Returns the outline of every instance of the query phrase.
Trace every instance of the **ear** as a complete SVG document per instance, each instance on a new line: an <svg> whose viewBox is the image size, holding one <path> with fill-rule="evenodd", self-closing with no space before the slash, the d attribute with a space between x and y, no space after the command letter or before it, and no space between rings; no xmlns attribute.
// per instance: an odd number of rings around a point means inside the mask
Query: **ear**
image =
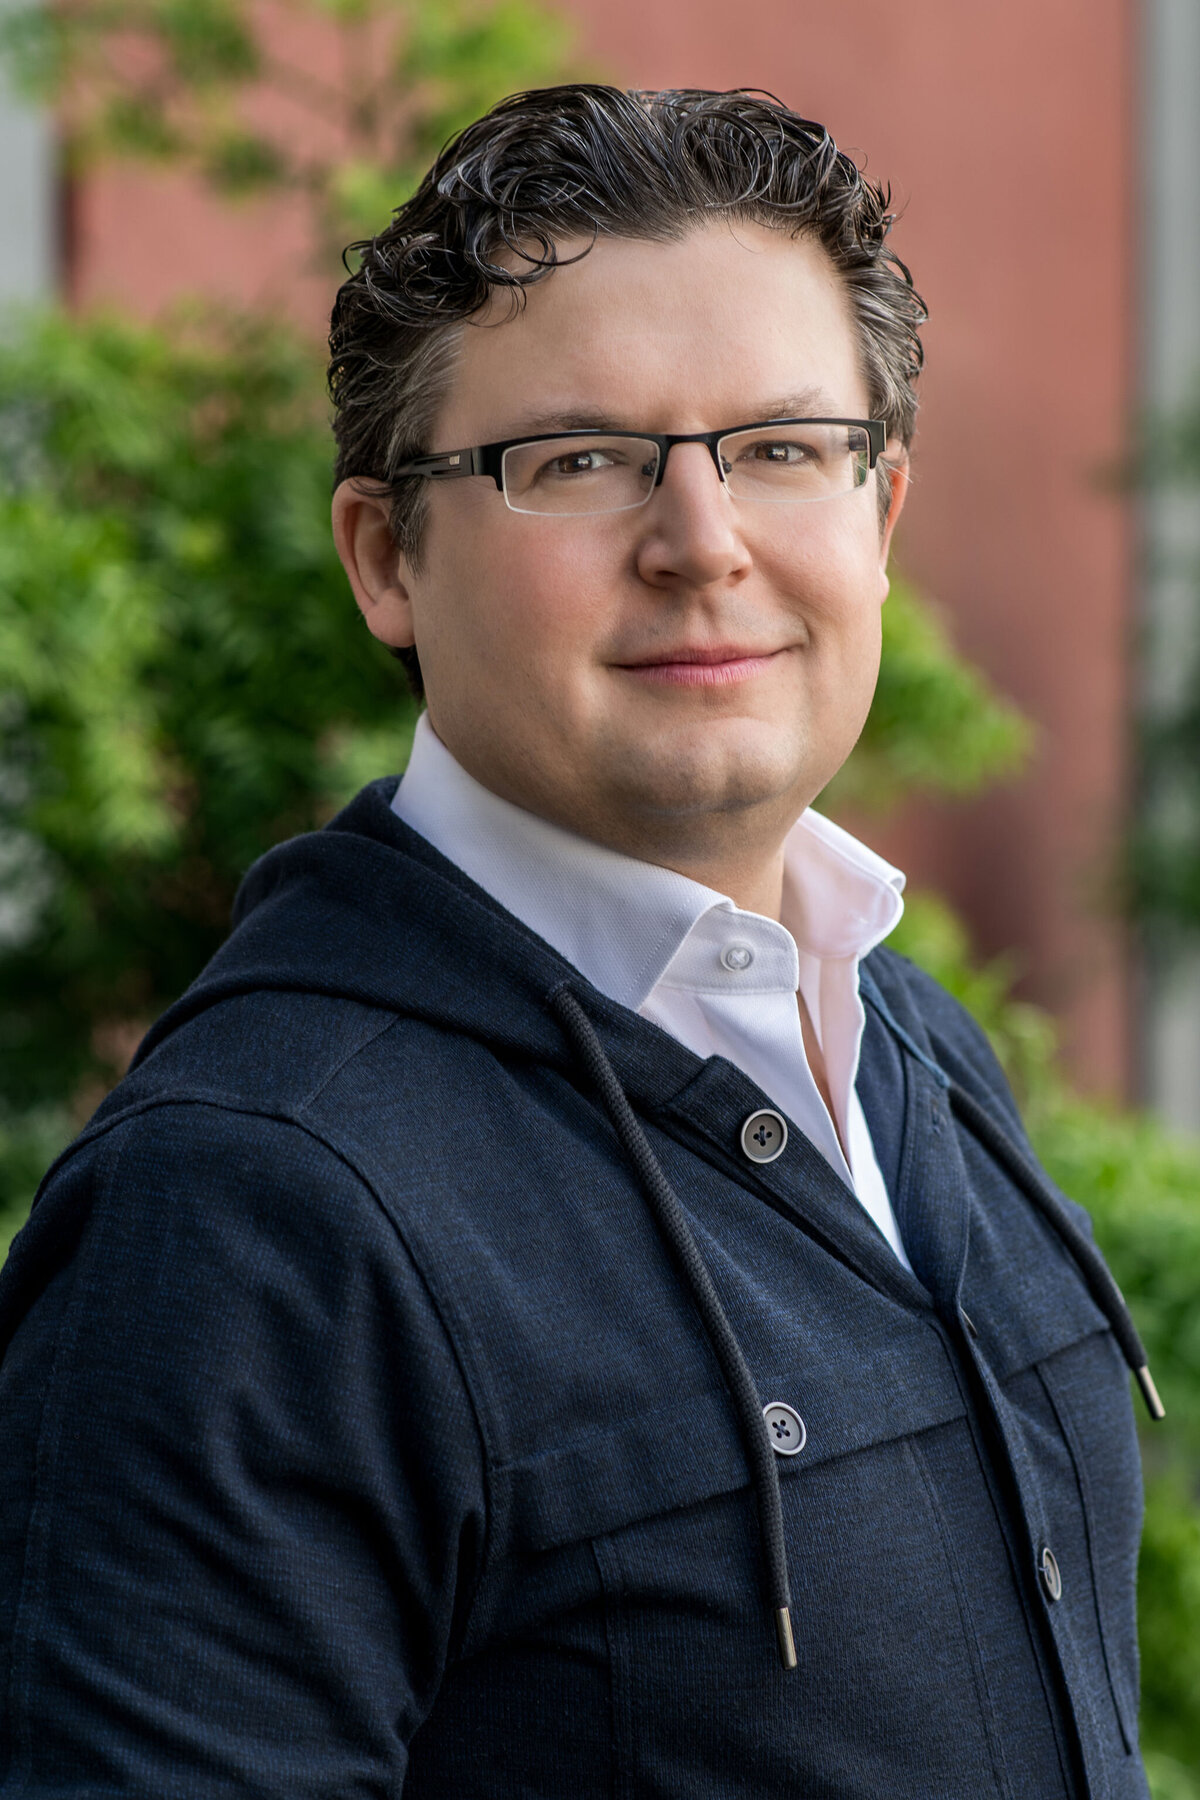
<svg viewBox="0 0 1200 1800"><path fill-rule="evenodd" d="M888 565L892 537L907 496L910 478L910 460L907 452L896 440L895 447L890 443L876 466L877 479L890 483L890 497L888 510L883 523L880 541L879 566L881 585L880 596L881 602L886 599L889 590Z"/></svg>
<svg viewBox="0 0 1200 1800"><path fill-rule="evenodd" d="M414 644L407 566L392 537L389 520L390 507L387 492L375 491L365 482L353 478L342 482L335 491L332 504L332 524L336 548L358 605L371 632L379 640L396 648Z"/></svg>

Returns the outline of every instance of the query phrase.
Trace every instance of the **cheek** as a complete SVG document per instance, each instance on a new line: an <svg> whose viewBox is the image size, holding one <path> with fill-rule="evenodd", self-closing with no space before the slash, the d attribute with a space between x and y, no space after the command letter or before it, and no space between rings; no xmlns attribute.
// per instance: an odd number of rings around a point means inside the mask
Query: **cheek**
<svg viewBox="0 0 1200 1800"><path fill-rule="evenodd" d="M756 561L777 589L799 607L817 617L850 622L879 611L883 598L880 540L872 509L858 503L865 496L853 495L848 503L830 502L812 509L794 508L785 528L756 546Z"/></svg>
<svg viewBox="0 0 1200 1800"><path fill-rule="evenodd" d="M557 521L529 521L507 512L497 519L477 505L438 519L427 540L425 629L443 660L471 673L474 682L500 679L510 688L536 686L539 671L552 670L562 678L591 667L604 626L603 596L611 593L621 573L611 545L588 544L587 534L554 528Z"/></svg>

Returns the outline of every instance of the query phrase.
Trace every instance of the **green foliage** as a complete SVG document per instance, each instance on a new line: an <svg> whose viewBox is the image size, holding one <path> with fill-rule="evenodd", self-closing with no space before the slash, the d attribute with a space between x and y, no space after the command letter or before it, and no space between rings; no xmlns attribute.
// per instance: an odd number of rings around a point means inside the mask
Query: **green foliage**
<svg viewBox="0 0 1200 1800"><path fill-rule="evenodd" d="M1035 1124L1034 1137L1045 1165L1062 1188L1085 1204L1138 1322L1171 1421L1168 1433L1151 1432L1148 1440L1157 1458L1164 1443L1194 1459L1200 1472L1200 1310L1195 1301L1200 1261L1200 1144L1171 1136L1150 1117L1097 1108L1060 1093Z"/></svg>
<svg viewBox="0 0 1200 1800"><path fill-rule="evenodd" d="M893 576L890 596L883 610L883 656L879 683L868 723L855 753L824 795L823 805L889 805L916 790L969 794L1019 768L1032 741L1029 725L1013 706L995 693L980 672L954 654L936 610L901 579Z"/></svg>
<svg viewBox="0 0 1200 1800"><path fill-rule="evenodd" d="M1091 1212L1097 1238L1133 1310L1168 1414L1164 1425L1143 1427L1143 1456L1147 1478L1147 1511L1139 1573L1139 1618L1142 1654L1142 1734L1151 1752L1156 1800L1200 1800L1200 1308L1196 1304L1200 1251L1200 1145L1171 1138L1156 1122L1062 1098L1045 1110L1034 1135L1039 1154L1054 1179Z"/></svg>
<svg viewBox="0 0 1200 1800"><path fill-rule="evenodd" d="M1148 707L1141 724L1142 806L1127 850L1126 881L1129 903L1157 957L1165 963L1175 951L1200 939L1200 566L1194 527L1184 534L1192 544L1191 552L1162 549L1160 573L1192 593L1192 644L1180 651L1185 665L1175 671L1173 700ZM1173 418L1156 421L1138 463L1138 480L1167 509L1184 507L1195 517L1200 505L1200 397L1198 393Z"/></svg>
<svg viewBox="0 0 1200 1800"><path fill-rule="evenodd" d="M269 15L251 0L66 0L52 8L34 0L9 12L0 24L0 50L26 91L55 101L66 126L68 162L77 169L115 155L188 168L229 198L289 190L307 201L314 245L330 265L348 241L378 231L450 135L515 89L564 78L571 36L563 20L532 0L285 0L285 12L311 48L303 57L288 55L277 9Z"/></svg>
<svg viewBox="0 0 1200 1800"><path fill-rule="evenodd" d="M0 1090L16 1113L56 1106L84 1112L123 1065L132 1036L188 982L225 933L234 886L249 862L280 837L323 820L364 771L401 766L413 717L399 669L363 631L332 548L328 523L329 437L317 357L275 326L213 321L170 332L49 317L0 350L0 789L0 865L8 904L0 920Z"/></svg>
<svg viewBox="0 0 1200 1800"><path fill-rule="evenodd" d="M1147 1509L1139 1572L1139 1620L1142 1656L1142 1728L1155 1800L1200 1800L1200 1310L1196 1300L1200 1265L1200 1144L1173 1138L1151 1119L1086 1105L1060 1091L1042 1110L1033 1135L1042 1161L1059 1185L1089 1209L1099 1242L1135 1315L1167 1413L1166 1423L1141 1429L1147 1480Z"/></svg>
<svg viewBox="0 0 1200 1800"><path fill-rule="evenodd" d="M59 1106L13 1114L7 1107L0 1110L0 1263L4 1259L11 1241L27 1216L31 1199L45 1171L71 1135L71 1120L66 1108Z"/></svg>
<svg viewBox="0 0 1200 1800"><path fill-rule="evenodd" d="M1146 804L1130 841L1126 880L1133 913L1148 931L1167 936L1164 948L1195 940L1200 931L1200 676L1196 695L1167 718L1144 722L1142 733Z"/></svg>
<svg viewBox="0 0 1200 1800"><path fill-rule="evenodd" d="M1152 1800L1200 1800L1200 1782L1191 1776L1185 1767L1167 1754L1149 1747L1143 1752Z"/></svg>
<svg viewBox="0 0 1200 1800"><path fill-rule="evenodd" d="M1155 1789L1181 1800L1200 1800L1200 1759L1196 1756L1200 1716L1200 1516L1195 1492L1178 1472L1149 1478L1147 1489L1147 1508L1140 1563L1140 1629L1143 1667L1142 1732L1163 1764Z"/></svg>

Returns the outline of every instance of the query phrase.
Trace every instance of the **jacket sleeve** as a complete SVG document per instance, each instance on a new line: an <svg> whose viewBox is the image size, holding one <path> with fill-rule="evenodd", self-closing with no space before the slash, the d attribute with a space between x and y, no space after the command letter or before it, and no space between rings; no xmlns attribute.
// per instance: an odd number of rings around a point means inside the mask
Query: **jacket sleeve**
<svg viewBox="0 0 1200 1800"><path fill-rule="evenodd" d="M485 1524L483 1456L471 1400L438 1313L396 1231L363 1181L296 1124L180 1103L141 1113L67 1159L41 1198L7 1274L37 1267L35 1291L4 1294L11 1328L0 1379L0 1672L7 1698L0 1764L2 1797L99 1796L328 1800L400 1792L410 1738L429 1708L479 1575Z"/></svg>

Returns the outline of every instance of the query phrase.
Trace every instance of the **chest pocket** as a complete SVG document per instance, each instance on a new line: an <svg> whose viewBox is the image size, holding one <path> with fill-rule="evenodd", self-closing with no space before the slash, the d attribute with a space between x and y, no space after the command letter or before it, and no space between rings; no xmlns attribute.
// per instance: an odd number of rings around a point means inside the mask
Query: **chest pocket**
<svg viewBox="0 0 1200 1800"><path fill-rule="evenodd" d="M678 1324L664 1337L659 1358L622 1356L610 1392L596 1372L572 1394L547 1368L544 1414L515 1435L537 1447L495 1466L515 1541L534 1552L587 1540L748 1487L750 1475L731 1400L694 1319L685 1353L678 1340ZM780 1479L786 1485L821 1467L882 1444L909 1438L967 1415L962 1377L934 1315L894 1305L863 1284L847 1279L823 1294L817 1284L785 1316L749 1308L733 1315L764 1405L780 1401L800 1414L806 1436L801 1453L778 1459ZM1041 1270L1034 1306L1013 1291L1012 1220L991 1218L973 1226L965 1297L976 1333L974 1348L1002 1383L1104 1330L1105 1322L1059 1243L1015 1192L1012 1203L1021 1230L1033 1235L1033 1247L1022 1245L1016 1266ZM619 1354L611 1341L596 1348L598 1356Z"/></svg>
<svg viewBox="0 0 1200 1800"><path fill-rule="evenodd" d="M669 1356L647 1374L645 1407L619 1421L569 1421L559 1407L550 1438L535 1454L497 1467L515 1539L535 1551L611 1534L632 1525L749 1488L749 1471L732 1404L714 1364L709 1389L691 1392L672 1383ZM790 1345L775 1344L771 1371L754 1371L763 1403L783 1402L803 1419L805 1442L799 1455L779 1458L780 1480L787 1485L819 1467L965 1416L965 1400L940 1334L926 1318L897 1312L885 1328L863 1329L857 1355L823 1356L819 1333L809 1338L798 1325ZM835 1321L824 1321L831 1335L838 1329Z"/></svg>

